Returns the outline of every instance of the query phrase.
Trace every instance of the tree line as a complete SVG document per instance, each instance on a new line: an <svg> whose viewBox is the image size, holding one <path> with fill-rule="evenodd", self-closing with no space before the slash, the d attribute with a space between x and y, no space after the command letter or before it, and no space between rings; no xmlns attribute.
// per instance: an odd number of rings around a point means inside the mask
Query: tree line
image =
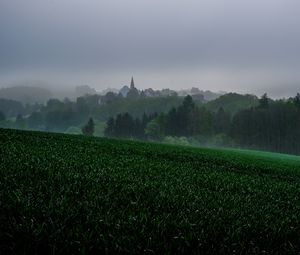
<svg viewBox="0 0 300 255"><path fill-rule="evenodd" d="M283 152L287 153L300 154L300 96L298 93L297 96L286 101L281 100L270 103L266 95L263 96L258 107L244 110L237 113L232 120L232 127L230 131L230 135L238 145L249 148L268 150L278 152Z"/></svg>
<svg viewBox="0 0 300 255"><path fill-rule="evenodd" d="M148 98L135 100L124 98L114 98L110 92L104 98L97 95L79 97L76 101L51 99L44 105L29 105L23 106L14 100L0 100L0 127L73 133L83 133L89 135L103 133L104 123L100 121L106 121L105 135L110 137L127 138L198 145L249 148L289 153L300 154L300 95L284 100L272 100L265 94L259 99L245 95L228 94L209 104L201 104L190 96L183 97ZM232 111L226 102L234 106ZM100 122L103 130L99 131Z"/></svg>
<svg viewBox="0 0 300 255"><path fill-rule="evenodd" d="M119 114L116 118L111 117L107 122L107 126L105 131L105 135L110 137L143 139L161 141L170 140L170 137L175 138L184 138L191 143L199 144L240 147L289 153L300 154L300 94L287 100L281 100L273 101L264 94L259 101L257 106L242 110L233 115L226 111L221 107L216 111L209 111L203 106L196 106L191 96L185 97L181 105L177 107L173 107L169 112L149 115L144 114L143 118L134 118L128 113Z"/></svg>
<svg viewBox="0 0 300 255"><path fill-rule="evenodd" d="M151 121L156 118L158 114L157 113L151 114L148 115L144 113L141 119L132 117L129 113L125 113L121 114L117 114L116 118L111 117L107 122L107 126L105 130L104 134L109 137L124 138L128 138L147 139L146 128L147 124Z"/></svg>

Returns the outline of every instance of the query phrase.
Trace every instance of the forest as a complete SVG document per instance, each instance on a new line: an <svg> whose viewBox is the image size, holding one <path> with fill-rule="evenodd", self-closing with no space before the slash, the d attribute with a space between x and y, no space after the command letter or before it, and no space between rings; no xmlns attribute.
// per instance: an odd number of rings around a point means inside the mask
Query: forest
<svg viewBox="0 0 300 255"><path fill-rule="evenodd" d="M74 134L80 134L152 141L175 144L214 147L226 147L255 149L294 154L300 154L300 95L286 99L274 100L270 98L265 93L261 98L251 95L242 95L234 93L228 93L208 102L200 101L195 97L189 95L184 97L175 95L162 97L148 97L124 98L112 92L108 92L105 96L89 95L79 97L75 100L65 99L49 99L46 104L23 104L14 100L0 99L0 127Z"/></svg>
<svg viewBox="0 0 300 255"><path fill-rule="evenodd" d="M295 154L300 154L300 93L286 101L282 100L274 101L269 99L265 93L258 101L258 105L250 108L241 110L233 114L226 111L220 106L217 111L208 110L205 106L197 106L193 101L192 96L185 97L182 104L178 107L174 107L166 113L147 115L145 114L141 119L132 117L129 113L119 114L115 118L111 117L107 122L107 126L105 130L105 136L116 137L144 139L183 144L185 145L194 144L227 147L247 148Z"/></svg>

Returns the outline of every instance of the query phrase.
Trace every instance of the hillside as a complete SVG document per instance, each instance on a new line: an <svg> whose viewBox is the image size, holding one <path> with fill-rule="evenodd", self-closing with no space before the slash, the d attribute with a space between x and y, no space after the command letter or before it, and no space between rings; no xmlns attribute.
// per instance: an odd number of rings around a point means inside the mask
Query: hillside
<svg viewBox="0 0 300 255"><path fill-rule="evenodd" d="M221 107L227 112L231 112L229 113L234 114L239 111L242 110L257 106L258 104L258 99L256 96L250 95L243 95L235 93L229 93L219 97L216 99L209 102L205 105L208 110L214 111L216 112Z"/></svg>
<svg viewBox="0 0 300 255"><path fill-rule="evenodd" d="M45 102L52 97L52 93L48 90L43 88L38 87L22 86L13 86L15 87L0 88L0 98L3 98L18 101L24 104L47 103Z"/></svg>
<svg viewBox="0 0 300 255"><path fill-rule="evenodd" d="M159 113L163 112L167 112L173 107L178 107L182 103L183 99L182 97L173 97L159 97L134 99L130 100L131 99L125 99L117 100L108 104L103 105L93 110L93 115L98 117L102 121L106 121L109 117L114 116L121 113L128 112L135 117L141 117L145 113L150 114L155 112Z"/></svg>
<svg viewBox="0 0 300 255"><path fill-rule="evenodd" d="M217 253L234 254L260 253L273 254L296 253L300 251L300 157L278 154L254 152L250 151L202 149L149 143L57 134L0 129L0 226L0 250L2 254L23 254L44 253L46 249L49 254L99 253L156 254L200 253L210 254Z"/></svg>

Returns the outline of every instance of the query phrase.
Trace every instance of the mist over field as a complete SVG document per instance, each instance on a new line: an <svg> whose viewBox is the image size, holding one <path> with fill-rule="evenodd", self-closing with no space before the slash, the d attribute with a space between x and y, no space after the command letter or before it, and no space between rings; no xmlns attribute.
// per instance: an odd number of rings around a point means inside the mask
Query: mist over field
<svg viewBox="0 0 300 255"><path fill-rule="evenodd" d="M12 86L16 84L39 81L46 88L73 88L79 85L87 84L101 91L107 87L118 88L128 83L128 78L134 75L140 89L151 87L155 89L168 88L176 90L186 88L197 87L206 90L261 94L266 92L272 97L287 97L296 94L300 81L299 75L300 59L299 43L300 3L296 0L255 0L249 1L227 0L208 0L166 1L125 0L121 1L95 0L47 0L43 1L33 0L20 1L14 0L2 0L0 4L0 31L1 35L0 50L0 87Z"/></svg>

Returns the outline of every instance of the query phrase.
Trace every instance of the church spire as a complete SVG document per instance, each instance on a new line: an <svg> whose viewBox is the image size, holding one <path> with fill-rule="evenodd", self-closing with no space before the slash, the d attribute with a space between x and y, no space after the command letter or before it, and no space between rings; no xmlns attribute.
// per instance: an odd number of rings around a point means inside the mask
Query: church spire
<svg viewBox="0 0 300 255"><path fill-rule="evenodd" d="M135 88L134 84L134 80L132 76L131 80L130 89L134 89Z"/></svg>

